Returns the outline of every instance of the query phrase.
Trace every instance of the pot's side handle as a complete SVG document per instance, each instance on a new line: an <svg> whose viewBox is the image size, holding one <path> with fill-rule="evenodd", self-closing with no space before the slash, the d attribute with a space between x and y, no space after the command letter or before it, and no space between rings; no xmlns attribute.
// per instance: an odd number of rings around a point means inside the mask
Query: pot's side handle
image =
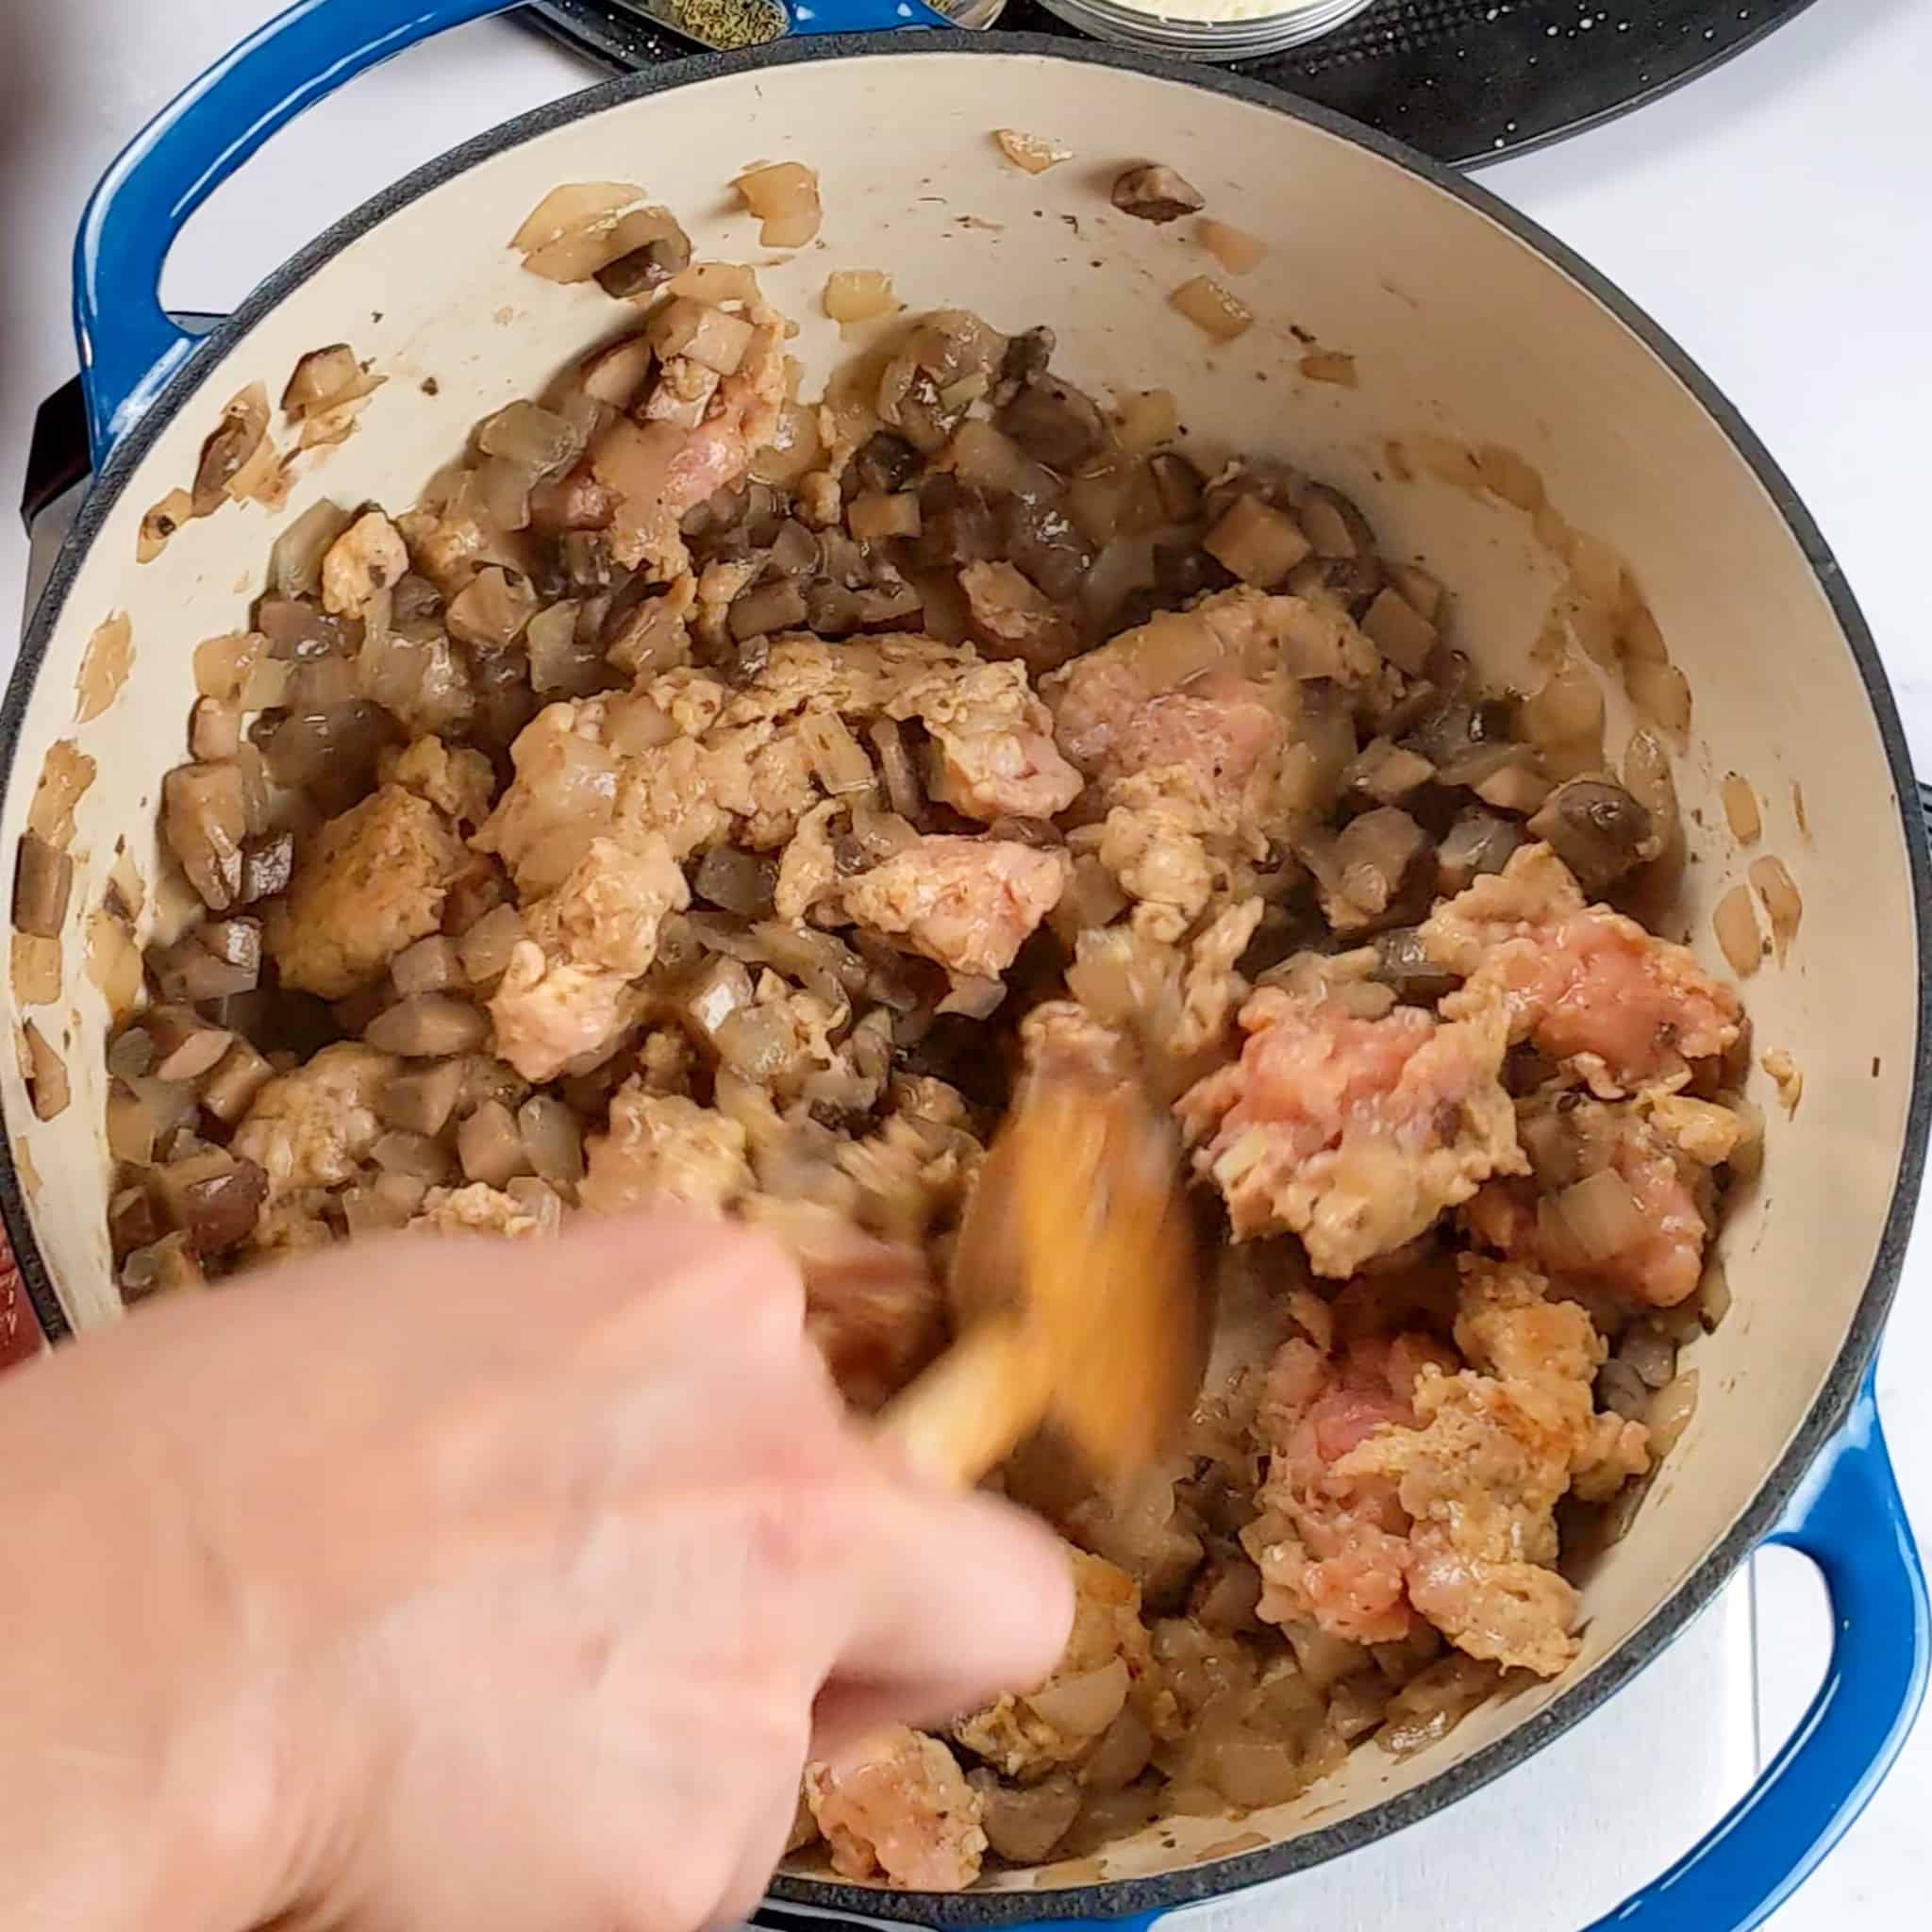
<svg viewBox="0 0 1932 1932"><path fill-rule="evenodd" d="M1824 1685L1791 1737L1738 1806L1682 1860L1588 1932L1751 1932L1791 1894L1840 1840L1875 1790L1902 1746L1924 1694L1931 1646L1925 1580L1880 1428L1870 1371L1847 1423L1812 1470L1770 1542L1789 1544L1811 1557L1824 1577L1833 1611L1834 1646Z"/></svg>
<svg viewBox="0 0 1932 1932"><path fill-rule="evenodd" d="M162 266L182 225L211 192L288 123L366 69L446 28L507 9L515 0L298 0L191 84L135 138L106 174L84 212L75 252L75 315L92 448L96 466L191 354L196 340L163 312L158 294Z"/></svg>
<svg viewBox="0 0 1932 1932"><path fill-rule="evenodd" d="M953 24L941 13L919 0L785 0L791 33L801 35L823 35L948 27Z"/></svg>

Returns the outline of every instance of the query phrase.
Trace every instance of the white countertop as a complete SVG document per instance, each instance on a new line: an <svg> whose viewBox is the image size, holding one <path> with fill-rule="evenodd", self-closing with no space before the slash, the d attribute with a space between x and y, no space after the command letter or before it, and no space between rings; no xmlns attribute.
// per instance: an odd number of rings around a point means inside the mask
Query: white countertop
<svg viewBox="0 0 1932 1932"><path fill-rule="evenodd" d="M1927 565L1926 455L1932 444L1932 0L1827 0L1718 72L1643 111L1546 152L1488 170L1484 181L1578 249L1668 328L1741 408L1810 507L1863 605L1890 674L1921 769L1932 774L1932 574ZM0 627L19 607L26 548L13 511L34 409L75 368L67 314L69 248L84 196L125 139L187 78L276 9L275 0L175 0L159 8L113 0L65 0L32 9L33 32L10 34L0 79ZM424 158L588 78L575 60L503 23L483 23L397 61L286 133L193 223L171 262L164 294L182 308L222 309L317 229ZM1847 1923L1889 1928L1924 1921L1924 1819L1932 1813L1932 1724L1925 1725L1842 1848L1773 1922L1777 1932L1836 1932ZM1932 1232L1916 1241L1879 1376L1892 1448L1922 1534L1932 1540L1932 1405L1907 1399L1932 1366ZM1824 1622L1802 1564L1768 1564L1759 1575L1759 1656L1768 1747L1793 1718L1823 1665ZM1569 1830L1599 1840L1619 1831L1613 1790L1584 1802L1594 1754L1612 1763L1611 1725L1669 1737L1672 1676L1695 1659L1669 1656L1610 1707L1532 1767L1540 1788L1575 1793L1586 1813ZM1397 1932L1412 1922L1385 1866L1296 1882L1292 1917L1351 1932ZM1478 1798L1454 1814L1494 1843L1485 1867L1502 1874L1550 1857L1549 1840L1509 1848L1506 1813ZM1472 1851L1461 1834L1429 1861L1440 1874ZM1711 1821L1689 1817L1655 1870ZM1626 1759L1609 1773L1620 1785L1652 1774ZM1575 1895L1591 1912L1614 1903L1615 1890ZM1620 1884L1647 1876L1641 1859L1611 1874ZM1719 1790L1742 1779L1733 1763L1713 1774Z"/></svg>

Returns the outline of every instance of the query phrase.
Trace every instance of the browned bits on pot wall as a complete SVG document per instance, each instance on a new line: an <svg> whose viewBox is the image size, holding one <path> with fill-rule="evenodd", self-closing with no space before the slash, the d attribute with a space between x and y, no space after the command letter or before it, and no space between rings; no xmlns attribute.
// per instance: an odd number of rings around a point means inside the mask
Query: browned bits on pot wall
<svg viewBox="0 0 1932 1932"><path fill-rule="evenodd" d="M283 391L280 406L290 423L298 428L298 448L305 450L334 445L345 440L356 429L356 420L376 390L388 379L366 369L348 343L337 343L308 353L298 359Z"/></svg>
<svg viewBox="0 0 1932 1932"><path fill-rule="evenodd" d="M1787 867L1777 857L1767 855L1752 861L1747 874L1763 903L1777 963L1783 964L1801 922L1803 910L1802 897Z"/></svg>
<svg viewBox="0 0 1932 1932"><path fill-rule="evenodd" d="M1039 175L1072 158L1073 150L1049 138L1009 128L1002 128L993 131L992 139L1004 157L1016 167L1030 175Z"/></svg>
<svg viewBox="0 0 1932 1932"><path fill-rule="evenodd" d="M1225 272L1235 275L1248 274L1257 267L1267 253L1266 245L1253 235L1236 226L1205 216L1197 225L1195 233L1200 245L1209 253Z"/></svg>
<svg viewBox="0 0 1932 1932"><path fill-rule="evenodd" d="M28 828L56 850L65 851L73 840L76 807L95 778L95 759L79 750L73 740L56 740L47 751L29 808Z"/></svg>
<svg viewBox="0 0 1932 1932"><path fill-rule="evenodd" d="M66 1110L71 1101L70 1082L63 1060L33 1020L27 1020L20 1030L23 1044L22 1070L36 1117L42 1122L51 1121Z"/></svg>
<svg viewBox="0 0 1932 1932"><path fill-rule="evenodd" d="M148 563L159 556L173 537L195 514L192 498L186 490L177 489L171 491L143 514L138 530L136 551L137 562Z"/></svg>
<svg viewBox="0 0 1932 1932"><path fill-rule="evenodd" d="M1740 845L1748 846L1757 842L1762 833L1762 819L1756 793L1749 782L1740 773L1730 772L1721 781L1720 792L1727 823L1733 836Z"/></svg>
<svg viewBox="0 0 1932 1932"><path fill-rule="evenodd" d="M1738 885L1729 889L1719 901L1713 914L1713 928L1718 944L1732 971L1741 978L1755 973L1762 961L1764 943L1748 887Z"/></svg>
<svg viewBox="0 0 1932 1932"><path fill-rule="evenodd" d="M1358 378L1355 358L1347 353L1319 348L1310 350L1302 356L1297 365L1303 376L1311 381L1349 388L1358 387Z"/></svg>
<svg viewBox="0 0 1932 1932"><path fill-rule="evenodd" d="M125 612L115 612L91 634L75 680L76 699L75 724L85 724L102 715L119 694L132 668L134 650L132 625Z"/></svg>

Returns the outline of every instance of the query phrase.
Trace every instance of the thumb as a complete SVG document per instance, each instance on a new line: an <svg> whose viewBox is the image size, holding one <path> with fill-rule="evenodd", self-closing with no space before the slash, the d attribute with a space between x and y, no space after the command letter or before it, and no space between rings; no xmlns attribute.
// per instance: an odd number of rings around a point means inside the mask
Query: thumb
<svg viewBox="0 0 1932 1932"><path fill-rule="evenodd" d="M813 1757L828 1757L858 1734L885 1723L926 1724L949 1719L1006 1692L1036 1686L1049 1674L1066 1647L1075 1607L1067 1545L1034 1518L991 1495L956 1495L917 1480L894 1476L877 1484L849 1577L847 1622L833 1669L814 1707Z"/></svg>

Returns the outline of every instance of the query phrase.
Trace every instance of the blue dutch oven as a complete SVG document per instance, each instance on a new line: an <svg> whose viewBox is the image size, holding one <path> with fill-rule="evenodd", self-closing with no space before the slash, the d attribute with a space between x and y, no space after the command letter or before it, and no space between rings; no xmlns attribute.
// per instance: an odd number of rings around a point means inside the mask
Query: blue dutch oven
<svg viewBox="0 0 1932 1932"><path fill-rule="evenodd" d="M1102 1865L1002 1874L956 1898L877 1890L789 1871L774 1881L774 1910L955 1927L1154 1919L1344 1854L1433 1813L1528 1757L1626 1683L1763 1544L1793 1545L1823 1570L1835 1617L1824 1688L1747 1796L1692 1853L1602 1923L1639 1932L1740 1932L1762 1922L1842 1835L1898 1752L1925 1685L1927 1595L1879 1430L1871 1363L1899 1273L1927 1138L1927 851L1896 714L1871 638L1814 525L1738 415L1664 334L1561 245L1481 191L1382 138L1239 78L1058 40L882 30L931 20L908 0L843 0L795 12L795 35L773 46L616 80L499 127L400 182L297 254L208 335L186 333L158 306L160 268L183 222L278 128L367 67L502 0L303 0L190 88L117 160L86 213L76 258L76 312L96 476L29 627L3 715L8 862L48 748L72 738L95 767L78 812L62 1036L74 1103L38 1121L9 1055L0 1083L10 1143L0 1205L43 1323L56 1335L118 1316L104 1240L104 1006L84 972L82 932L119 838L149 871L159 774L179 758L193 642L244 625L274 529L322 495L406 506L478 416L541 383L611 325L606 297L527 276L507 240L545 192L571 179L635 181L679 213L706 256L758 259L768 294L805 325L796 352L820 375L839 353L816 299L829 267L886 268L909 305L970 304L1008 330L1048 322L1076 379L1178 392L1191 447L1281 451L1357 496L1393 544L1425 557L1457 591L1458 635L1497 677L1523 660L1550 598L1552 534L1582 530L1624 558L1695 700L1675 774L1693 853L1682 911L1693 942L1707 948L1712 908L1760 855L1781 858L1804 898L1799 932L1745 987L1760 1049L1785 1052L1805 1084L1789 1112L1767 1079L1764 1177L1737 1199L1722 1238L1735 1307L1685 1357L1699 1378L1696 1412L1626 1536L1586 1578L1582 1658L1563 1679L1472 1714L1448 1738L1400 1763L1370 1747L1306 1798L1241 1821L1173 1819L1109 1850ZM152 562L135 560L142 514L187 479L225 400L257 380L275 394L299 354L343 340L389 378L342 448L301 464L281 514L234 507L183 528ZM1104 189L1124 160L1167 161L1269 250L1240 289L1257 325L1212 351L1162 296L1208 263L1182 235L1115 215ZM767 262L722 188L746 162L785 157L819 171L824 245ZM118 703L76 725L73 691L89 636L114 610L130 618L136 658ZM1427 452L1506 448L1537 475L1536 500L1508 501ZM1724 772L1746 774L1763 804L1763 846L1734 848L1716 794ZM988 136L1002 125L1053 136L1074 158L1040 176L1008 165ZM1310 338L1353 357L1354 385L1305 381L1297 370Z"/></svg>

